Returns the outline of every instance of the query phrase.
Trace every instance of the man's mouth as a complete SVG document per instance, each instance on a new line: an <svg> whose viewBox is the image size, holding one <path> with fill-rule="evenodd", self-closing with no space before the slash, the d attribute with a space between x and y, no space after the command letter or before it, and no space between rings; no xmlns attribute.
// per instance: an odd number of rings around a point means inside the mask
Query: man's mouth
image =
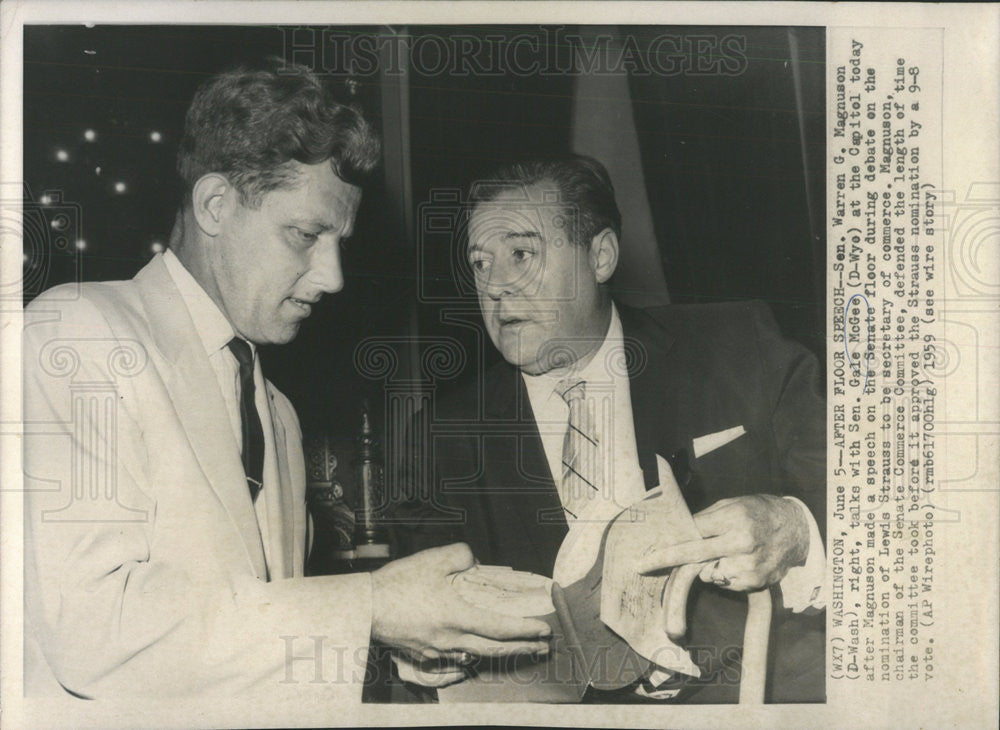
<svg viewBox="0 0 1000 730"><path fill-rule="evenodd" d="M311 300L306 300L293 297L289 297L289 300L293 305L297 307L307 316L311 313L312 305L316 303L319 299Z"/></svg>
<svg viewBox="0 0 1000 730"><path fill-rule="evenodd" d="M498 318L501 328L512 328L516 326L531 321L527 319L515 316L502 316Z"/></svg>

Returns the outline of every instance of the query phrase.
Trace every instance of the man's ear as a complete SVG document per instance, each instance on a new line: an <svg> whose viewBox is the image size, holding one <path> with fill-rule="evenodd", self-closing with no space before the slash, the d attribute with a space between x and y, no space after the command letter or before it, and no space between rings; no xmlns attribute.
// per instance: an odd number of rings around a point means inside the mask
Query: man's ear
<svg viewBox="0 0 1000 730"><path fill-rule="evenodd" d="M601 284L606 283L611 277L616 269L619 258L619 245L618 236L609 228L605 228L592 239L590 246L590 252L591 266L594 271L597 282Z"/></svg>
<svg viewBox="0 0 1000 730"><path fill-rule="evenodd" d="M226 177L218 173L207 173L197 180L192 191L193 212L198 225L207 236L215 236L220 232L222 219L225 211L227 192L231 192L231 186Z"/></svg>

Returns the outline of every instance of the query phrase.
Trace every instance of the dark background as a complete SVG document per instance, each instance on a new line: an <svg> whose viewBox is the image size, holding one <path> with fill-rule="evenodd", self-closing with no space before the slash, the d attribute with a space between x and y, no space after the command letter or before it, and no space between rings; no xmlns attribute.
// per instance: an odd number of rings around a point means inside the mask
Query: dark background
<svg viewBox="0 0 1000 730"><path fill-rule="evenodd" d="M823 356L825 251L824 29L618 27L616 38L636 38L641 46L656 34L739 34L746 38L747 67L738 74L630 75L629 85L656 237L672 302L701 302L756 298L768 301L784 331ZM424 275L424 292L447 298L463 294L454 277L454 245L421 234L421 218L433 191L461 188L510 156L570 150L573 75L568 73L512 75L425 73L411 67L404 99L399 76L324 72L347 100L359 103L387 137L387 153L405 137L412 196L399 196L405 175L391 154L375 185L365 193L354 238L345 258L346 289L318 306L293 344L263 352L265 372L294 401L307 435L324 431L342 440L357 432L362 398L371 400L378 429L383 384L361 376L354 364L355 346L367 336L454 337L473 353L482 339L473 299L464 299L466 328L442 322L442 313L457 304L418 300L418 271ZM217 71L270 54L292 56L289 31L278 27L168 26L37 26L24 28L25 301L57 282L131 277L168 238L180 191L173 160L186 109L197 85ZM411 35L514 34L538 27L446 27L405 28ZM353 27L338 31L376 36L388 29ZM401 103L409 113L408 126L386 99ZM466 374L482 366L478 354L467 361ZM489 363L498 356L488 345L480 355ZM569 47L555 47L551 52L564 61ZM323 29L305 29L307 40Z"/></svg>

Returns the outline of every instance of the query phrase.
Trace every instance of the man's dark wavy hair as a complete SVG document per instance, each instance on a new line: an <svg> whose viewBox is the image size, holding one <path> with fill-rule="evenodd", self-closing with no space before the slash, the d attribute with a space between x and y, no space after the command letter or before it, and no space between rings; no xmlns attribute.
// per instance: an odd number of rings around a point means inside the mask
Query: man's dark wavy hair
<svg viewBox="0 0 1000 730"><path fill-rule="evenodd" d="M502 193L510 190L523 191L530 185L550 183L554 186L558 201L566 214L570 241L575 245L586 245L603 229L610 228L620 239L621 233L621 214L616 203L614 188L606 168L598 160L584 155L571 154L567 155L534 158L505 163L484 179L472 184L469 195L470 209L478 203L492 202ZM557 203L554 198L549 204Z"/></svg>
<svg viewBox="0 0 1000 730"><path fill-rule="evenodd" d="M330 91L310 69L270 56L261 69L238 68L216 75L199 87L186 116L184 134L179 147L177 167L185 186L185 205L190 204L190 193L199 178L211 171L225 175L239 192L244 206L258 207L265 193L289 185L295 176L291 160L309 165L329 160L337 177L349 184L360 185L379 162L380 143L373 129L356 108L336 102Z"/></svg>

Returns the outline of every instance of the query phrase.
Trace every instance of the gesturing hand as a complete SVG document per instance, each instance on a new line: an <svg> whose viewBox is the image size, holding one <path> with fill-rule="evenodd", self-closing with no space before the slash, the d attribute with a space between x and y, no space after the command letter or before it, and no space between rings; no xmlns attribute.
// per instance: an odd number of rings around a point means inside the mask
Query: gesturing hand
<svg viewBox="0 0 1000 730"><path fill-rule="evenodd" d="M668 580L665 612L667 633L675 639L685 633L685 608L690 585L696 577L732 591L751 591L779 582L791 567L805 563L809 544L808 524L800 506L791 500L771 495L748 495L722 500L693 516L703 539L652 549L639 558L639 572L649 573L677 566Z"/></svg>
<svg viewBox="0 0 1000 730"><path fill-rule="evenodd" d="M418 662L452 659L460 663L462 654L481 656L500 656L512 654L545 654L548 650L547 638L551 630L545 622L537 619L510 617L473 606L461 597L448 579L451 574L473 567L474 559L467 544L456 544L423 551L388 564L372 574L373 594L372 634L377 639L400 650Z"/></svg>

